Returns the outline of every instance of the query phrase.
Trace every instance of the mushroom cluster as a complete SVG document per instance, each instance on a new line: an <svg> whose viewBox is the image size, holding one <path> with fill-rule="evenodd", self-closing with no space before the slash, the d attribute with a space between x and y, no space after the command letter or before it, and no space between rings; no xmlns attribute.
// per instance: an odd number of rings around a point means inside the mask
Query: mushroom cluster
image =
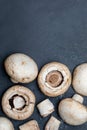
<svg viewBox="0 0 87 130"><path fill-rule="evenodd" d="M84 100L82 96L87 96L87 63L82 64L76 67L73 73L73 76L71 76L71 72L67 66L61 63L57 62L52 62L45 65L42 68L38 75L38 68L36 62L30 57L24 54L20 53L15 53L7 57L4 63L5 67L5 69L10 78L13 83L29 83L34 80L38 76L37 81L38 79L38 85L42 93L47 96L51 97L55 97L64 94L69 88L72 82L72 85L77 94L76 94L71 98L66 98L60 101L58 105L58 113L62 120L66 123L70 125L76 126L77 125L81 125L86 122L87 122L87 108L83 103ZM35 106L36 98L34 93L28 88L22 85L16 84L9 88L4 94L2 98L2 108L5 114L9 117L16 120L24 120L28 118L33 114ZM36 105L40 114L43 118L46 117L54 112L55 110L54 104L47 98ZM51 116L47 123L46 122L45 130L58 130L60 127L61 121L59 121L56 117L52 116ZM40 130L39 123L35 120L31 120L19 126L19 130ZM4 117L0 117L0 130L14 130L14 126L10 120Z"/></svg>

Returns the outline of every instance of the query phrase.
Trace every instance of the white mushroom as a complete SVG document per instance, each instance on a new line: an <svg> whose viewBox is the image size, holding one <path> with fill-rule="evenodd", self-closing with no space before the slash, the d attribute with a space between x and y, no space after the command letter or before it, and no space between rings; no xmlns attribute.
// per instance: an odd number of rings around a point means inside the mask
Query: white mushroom
<svg viewBox="0 0 87 130"><path fill-rule="evenodd" d="M19 127L20 130L40 130L39 126L36 120L32 120L20 126Z"/></svg>
<svg viewBox="0 0 87 130"><path fill-rule="evenodd" d="M45 117L52 113L54 110L54 106L50 100L48 99L43 100L45 101L40 102L37 106L38 109L41 115L41 116Z"/></svg>
<svg viewBox="0 0 87 130"><path fill-rule="evenodd" d="M58 107L59 114L64 121L68 124L73 125L80 125L86 122L87 120L87 108L82 104L83 100L83 96L82 98L80 95L76 95L72 98L69 98L63 99L60 103Z"/></svg>
<svg viewBox="0 0 87 130"><path fill-rule="evenodd" d="M14 127L11 121L8 119L4 117L0 117L0 130L14 130Z"/></svg>
<svg viewBox="0 0 87 130"><path fill-rule="evenodd" d="M73 75L73 82L72 80L73 87L77 93L78 93L82 95L87 96L87 63L84 63L80 65L75 68Z"/></svg>
<svg viewBox="0 0 87 130"><path fill-rule="evenodd" d="M33 59L26 55L21 53L17 53L13 54L8 57L7 58L5 61L5 68L7 73L10 77L12 82L17 83L19 82L24 83L28 83L32 81L37 77L38 71L37 65Z"/></svg>
<svg viewBox="0 0 87 130"><path fill-rule="evenodd" d="M35 96L32 91L25 87L18 85L16 85L8 89L5 93L2 98L2 108L6 115L14 119L19 120L23 120L31 116L34 110L35 102Z"/></svg>
<svg viewBox="0 0 87 130"><path fill-rule="evenodd" d="M45 130L58 130L60 126L60 122L61 123L59 120L52 116L47 123L45 127Z"/></svg>
<svg viewBox="0 0 87 130"><path fill-rule="evenodd" d="M61 63L56 62L52 62L47 64L41 69L41 70L38 77L38 81L39 87L44 94L48 96L53 97L60 95L66 92L68 89L71 83L71 74L69 70L66 65L65 65Z"/></svg>

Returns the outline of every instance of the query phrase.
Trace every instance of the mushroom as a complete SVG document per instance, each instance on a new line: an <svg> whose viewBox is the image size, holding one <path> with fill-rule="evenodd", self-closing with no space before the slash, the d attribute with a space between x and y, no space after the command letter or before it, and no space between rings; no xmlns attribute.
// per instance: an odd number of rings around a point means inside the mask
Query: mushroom
<svg viewBox="0 0 87 130"><path fill-rule="evenodd" d="M20 130L40 130L38 123L36 120L32 120L20 126L19 127Z"/></svg>
<svg viewBox="0 0 87 130"><path fill-rule="evenodd" d="M38 71L37 65L33 59L26 55L21 53L15 53L11 55L6 58L5 62L4 66L5 64L5 69L7 73L10 77L12 82L16 83L20 82L21 83L28 83L32 81L37 77Z"/></svg>
<svg viewBox="0 0 87 130"><path fill-rule="evenodd" d="M11 121L8 119L4 117L0 117L0 130L14 130L14 127Z"/></svg>
<svg viewBox="0 0 87 130"><path fill-rule="evenodd" d="M58 107L59 114L64 121L68 124L76 126L74 125L80 125L86 122L87 120L87 108L82 104L83 102L83 97L77 94L72 98L69 98L63 99L60 103Z"/></svg>
<svg viewBox="0 0 87 130"><path fill-rule="evenodd" d="M61 122L53 116L52 116L47 123L45 127L45 130L58 130Z"/></svg>
<svg viewBox="0 0 87 130"><path fill-rule="evenodd" d="M6 115L10 117L11 118L15 119L16 120L23 120L31 116L34 110L35 102L35 96L31 90L25 87L18 85L16 85L12 87L7 90L4 94L2 98L2 108Z"/></svg>
<svg viewBox="0 0 87 130"><path fill-rule="evenodd" d="M73 75L73 79L72 83L74 90L78 93L82 95L87 96L87 63L84 63L80 65L75 68Z"/></svg>
<svg viewBox="0 0 87 130"><path fill-rule="evenodd" d="M51 97L55 97L64 93L67 91L71 83L71 74L69 70L66 65L65 65L61 63L56 62L53 62L46 64L41 70L38 77L38 81L39 87L44 94Z"/></svg>
<svg viewBox="0 0 87 130"><path fill-rule="evenodd" d="M52 113L54 110L54 106L50 100L48 99L43 100L45 101L40 102L37 106L38 109L42 117L45 117Z"/></svg>

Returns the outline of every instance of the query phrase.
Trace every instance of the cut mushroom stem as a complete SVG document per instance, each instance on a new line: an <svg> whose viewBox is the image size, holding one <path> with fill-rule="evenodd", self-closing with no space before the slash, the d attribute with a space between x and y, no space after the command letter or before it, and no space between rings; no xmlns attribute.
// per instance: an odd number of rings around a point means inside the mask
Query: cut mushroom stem
<svg viewBox="0 0 87 130"><path fill-rule="evenodd" d="M77 94L76 94L71 98L74 100L82 104L84 100L84 99L81 95Z"/></svg>
<svg viewBox="0 0 87 130"><path fill-rule="evenodd" d="M50 100L48 99L47 99L43 101L37 105L37 107L42 117L45 117L52 113L54 110L54 106Z"/></svg>
<svg viewBox="0 0 87 130"><path fill-rule="evenodd" d="M40 130L38 123L36 120L32 120L28 122L20 126L19 125L19 130Z"/></svg>
<svg viewBox="0 0 87 130"><path fill-rule="evenodd" d="M59 129L61 122L59 120L52 116L47 123L45 127L45 130L59 130Z"/></svg>

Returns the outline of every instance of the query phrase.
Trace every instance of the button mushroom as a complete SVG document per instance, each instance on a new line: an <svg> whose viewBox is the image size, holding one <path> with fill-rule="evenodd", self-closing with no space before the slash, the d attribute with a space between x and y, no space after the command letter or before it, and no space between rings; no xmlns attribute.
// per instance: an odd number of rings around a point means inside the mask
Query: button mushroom
<svg viewBox="0 0 87 130"><path fill-rule="evenodd" d="M58 130L61 122L59 120L52 116L47 123L45 127L45 130Z"/></svg>
<svg viewBox="0 0 87 130"><path fill-rule="evenodd" d="M0 117L0 130L14 130L14 127L11 121L8 119L4 117Z"/></svg>
<svg viewBox="0 0 87 130"><path fill-rule="evenodd" d="M72 83L73 87L77 93L81 94L82 95L87 96L87 63L84 63L80 65L75 68L73 75L73 79Z"/></svg>
<svg viewBox="0 0 87 130"><path fill-rule="evenodd" d="M25 87L18 85L16 85L8 89L5 93L2 98L2 108L6 115L14 119L19 120L23 120L29 117L30 117L34 110L35 102L35 96L32 91Z"/></svg>
<svg viewBox="0 0 87 130"><path fill-rule="evenodd" d="M87 120L87 108L82 104L83 100L83 96L82 98L80 95L76 95L72 98L69 98L63 99L60 103L58 107L59 114L64 121L68 124L73 125L80 125L86 122Z"/></svg>
<svg viewBox="0 0 87 130"><path fill-rule="evenodd" d="M65 65L61 63L56 62L52 62L47 64L41 69L41 70L38 77L38 81L39 87L44 94L48 96L53 97L60 95L66 92L68 89L71 83L71 74L69 70L66 65Z"/></svg>
<svg viewBox="0 0 87 130"><path fill-rule="evenodd" d="M16 53L14 54L13 54L7 57L5 61L5 69L7 73L10 77L12 82L17 83L19 82L24 83L28 83L32 81L37 77L38 71L37 65L33 59L26 55L21 53Z"/></svg>
<svg viewBox="0 0 87 130"><path fill-rule="evenodd" d="M52 113L54 110L54 106L50 100L48 99L43 100L45 101L40 102L37 106L38 109L42 117L45 117Z"/></svg>
<svg viewBox="0 0 87 130"><path fill-rule="evenodd" d="M40 130L39 126L36 120L32 120L20 126L19 127L20 130Z"/></svg>

